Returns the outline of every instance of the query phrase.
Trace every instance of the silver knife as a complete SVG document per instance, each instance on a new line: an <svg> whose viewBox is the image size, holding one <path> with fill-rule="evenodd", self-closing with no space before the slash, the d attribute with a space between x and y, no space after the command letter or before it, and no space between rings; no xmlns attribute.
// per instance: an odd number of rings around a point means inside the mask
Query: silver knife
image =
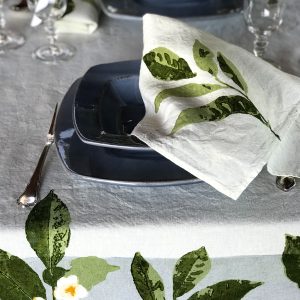
<svg viewBox="0 0 300 300"><path fill-rule="evenodd" d="M40 181L43 168L48 152L50 148L54 141L54 128L57 112L58 104L56 104L55 108L48 133L46 142L37 164L37 165L29 182L24 191L17 200L18 204L24 207L28 207L33 206L38 202L39 198Z"/></svg>

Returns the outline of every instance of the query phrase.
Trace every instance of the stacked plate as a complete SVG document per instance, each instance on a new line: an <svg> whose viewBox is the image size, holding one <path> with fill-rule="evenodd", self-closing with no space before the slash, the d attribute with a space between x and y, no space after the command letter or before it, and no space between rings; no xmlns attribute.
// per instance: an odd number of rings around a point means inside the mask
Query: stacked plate
<svg viewBox="0 0 300 300"><path fill-rule="evenodd" d="M222 15L228 13L239 11L243 5L243 0L100 0L101 7L105 14L111 17L132 19L135 18L140 18L146 13L152 13L179 18L184 18L204 16Z"/></svg>
<svg viewBox="0 0 300 300"><path fill-rule="evenodd" d="M56 121L55 136L56 145L59 155L65 166L70 171L86 178L111 183L137 185L169 185L198 182L193 176L148 147L136 138L130 134L134 127L144 116L145 110L138 86L140 61L126 61L117 63L98 65L88 70L86 74L72 85L62 101Z"/></svg>

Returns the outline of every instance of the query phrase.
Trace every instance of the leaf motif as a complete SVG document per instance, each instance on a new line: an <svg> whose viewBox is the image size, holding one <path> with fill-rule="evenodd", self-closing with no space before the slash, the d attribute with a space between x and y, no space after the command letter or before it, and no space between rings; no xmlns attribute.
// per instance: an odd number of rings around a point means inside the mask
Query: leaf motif
<svg viewBox="0 0 300 300"><path fill-rule="evenodd" d="M71 269L65 273L65 277L72 275L76 275L78 278L80 284L85 287L89 291L96 285L106 279L108 273L115 271L119 269L119 267L108 264L105 260L94 256L89 256L91 257L87 257L77 258L71 261Z"/></svg>
<svg viewBox="0 0 300 300"><path fill-rule="evenodd" d="M139 294L143 300L165 300L164 290L164 286L162 280L159 275L153 267L144 259L140 253L136 253L133 259L131 266L131 272L133 279L134 283Z"/></svg>
<svg viewBox="0 0 300 300"><path fill-rule="evenodd" d="M171 134L175 133L182 128L188 125L208 121L218 121L224 119L230 115L238 113L251 115L259 120L270 129L273 134L278 138L280 137L272 130L269 124L257 109L253 103L246 98L238 95L232 96L222 96L211 102L209 104L198 107L190 108L184 110L180 113L172 130Z"/></svg>
<svg viewBox="0 0 300 300"><path fill-rule="evenodd" d="M245 280L226 280L213 285L206 288L192 295L188 300L225 300L223 299L230 300L239 300L243 298L247 293L258 286L262 285L262 282L253 282Z"/></svg>
<svg viewBox="0 0 300 300"><path fill-rule="evenodd" d="M292 281L298 284L299 289L300 287L300 236L298 236L286 235L285 246L284 253L283 251L282 257L282 261L285 267L285 272L287 277Z"/></svg>
<svg viewBox="0 0 300 300"><path fill-rule="evenodd" d="M226 76L231 79L247 94L248 90L247 84L243 78L241 74L233 63L221 53L219 52L218 51L217 58L221 69Z"/></svg>
<svg viewBox="0 0 300 300"><path fill-rule="evenodd" d="M197 65L201 70L206 71L215 76L217 75L218 71L218 69L217 65L214 60L214 55L212 51L207 47L201 43L197 40L195 40L193 47L193 53L194 59Z"/></svg>
<svg viewBox="0 0 300 300"><path fill-rule="evenodd" d="M54 267L51 273L49 269L45 269L42 275L43 275L43 279L45 283L46 283L52 287L56 287L58 279L59 280L62 276L63 278L65 274L68 270L65 269L60 267Z"/></svg>
<svg viewBox="0 0 300 300"><path fill-rule="evenodd" d="M159 47L154 49L148 53L144 55L143 60L146 65L153 76L157 79L169 81L172 80L188 79L196 76L196 74L192 72L187 62L169 49L163 47Z"/></svg>
<svg viewBox="0 0 300 300"><path fill-rule="evenodd" d="M25 226L26 236L28 241L33 249L44 264L51 272L57 264L64 257L65 250L68 246L70 237L70 230L69 226L70 222L70 215L66 206L57 196L52 190L50 193L33 208L29 214Z"/></svg>
<svg viewBox="0 0 300 300"><path fill-rule="evenodd" d="M211 266L211 262L206 251L205 247L201 247L201 248L194 251L188 253L181 257L176 263L175 268L173 274L173 298L175 299L183 295L188 292L196 286L199 282L201 280L207 275L210 270Z"/></svg>
<svg viewBox="0 0 300 300"><path fill-rule="evenodd" d="M33 270L31 267L18 257L11 255L4 251L0 249L0 299L5 300L31 300L35 297L41 297L46 299L46 292L44 287L39 277Z"/></svg>
<svg viewBox="0 0 300 300"><path fill-rule="evenodd" d="M222 86L217 84L205 84L189 83L191 84L182 85L184 86L174 88L166 89L162 91L156 96L155 101L155 112L158 112L160 105L162 101L169 97L173 96L176 97L195 97L202 96L206 94L210 93L223 88L227 88L226 86Z"/></svg>

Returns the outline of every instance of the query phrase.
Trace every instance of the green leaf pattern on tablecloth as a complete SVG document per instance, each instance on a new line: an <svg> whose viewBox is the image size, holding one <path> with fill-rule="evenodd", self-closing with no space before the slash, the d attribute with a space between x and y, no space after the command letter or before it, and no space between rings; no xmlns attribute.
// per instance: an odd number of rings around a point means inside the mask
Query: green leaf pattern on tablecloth
<svg viewBox="0 0 300 300"><path fill-rule="evenodd" d="M184 255L176 262L173 274L173 300L175 300L190 291L209 273L211 266L210 260L205 248L201 247ZM133 281L139 294L143 300L160 300L165 299L162 279L149 262L144 259L140 253L136 253L132 263L131 270ZM263 282L252 282L248 280L226 280L207 287L193 294L188 300L239 300L251 290L261 285Z"/></svg>
<svg viewBox="0 0 300 300"><path fill-rule="evenodd" d="M65 204L55 195L51 190L44 200L37 203L31 211L27 219L25 227L26 235L28 241L38 256L44 264L46 268L52 271L64 256L65 251L68 246L71 232L69 226L71 220L69 212Z"/></svg>
<svg viewBox="0 0 300 300"><path fill-rule="evenodd" d="M89 291L99 283L104 281L108 273L118 270L119 267L110 265L103 259L96 257L86 257L73 259L69 270L63 268L57 265L65 255L65 251L69 244L71 233L70 226L71 218L67 207L57 196L52 190L48 195L35 206L29 213L25 226L26 237L30 245L40 259L46 267L42 274L43 281L47 284L51 286L54 294L58 281L65 278L64 282L68 282L68 277L74 274L79 288L82 287ZM0 249L0 300L23 300L46 299L46 293L44 285L37 274L23 260ZM70 289L65 289L66 297L63 299L78 299L75 294L76 288L70 285ZM53 293L53 300L55 298Z"/></svg>
<svg viewBox="0 0 300 300"><path fill-rule="evenodd" d="M286 275L289 279L297 284L300 289L300 236L298 236L286 235L285 246L284 253L283 251L282 257L282 261L284 265Z"/></svg>
<svg viewBox="0 0 300 300"><path fill-rule="evenodd" d="M106 278L108 273L115 271L119 269L119 267L108 264L105 260L94 256L87 257L77 258L71 261L71 266L70 270L66 272L65 276L76 275L81 285L85 287L89 291L96 285L101 282L103 282Z"/></svg>
<svg viewBox="0 0 300 300"><path fill-rule="evenodd" d="M245 280L226 280L213 285L206 288L192 295L188 300L239 300L243 298L248 292L263 284L260 282L253 282Z"/></svg>
<svg viewBox="0 0 300 300"><path fill-rule="evenodd" d="M55 267L51 270L47 269L44 270L42 275L44 282L51 286L51 287L55 287L58 280L62 277L64 277L67 270L61 267Z"/></svg>
<svg viewBox="0 0 300 300"><path fill-rule="evenodd" d="M165 300L164 287L162 280L157 272L147 260L145 260L141 254L137 252L135 255L131 265L131 272L134 283L139 294L143 300Z"/></svg>
<svg viewBox="0 0 300 300"><path fill-rule="evenodd" d="M35 297L39 297L46 298L46 292L44 287L39 277L29 265L19 258L8 253L0 249L0 300L31 300Z"/></svg>
<svg viewBox="0 0 300 300"><path fill-rule="evenodd" d="M39 202L29 214L26 224L26 234L29 242L46 267L42 274L43 281L51 286L54 293L54 298L57 282L75 282L88 292L106 279L107 275L111 272L117 271L120 267L111 265L103 259L93 256L72 259L68 270L57 265L64 255L70 236L70 217L67 207L51 190L47 197ZM262 282L242 279L230 279L214 283L194 292L188 297L182 298L186 293L190 292L211 272L211 262L205 247L201 247L185 254L179 258L174 267L173 274L173 300L179 299L194 300L238 300L243 298L247 293L263 284ZM0 300L21 300L46 299L46 290L38 274L23 260L0 249ZM138 251L134 256L131 266L131 273L134 284L142 300L165 300L165 287L161 277L151 264ZM300 287L300 236L286 235L286 242L282 257L282 261L286 276ZM58 249L59 256L51 255L56 252L50 249L50 245L44 242L47 238L53 249ZM69 289L64 289L65 293L74 293L74 286ZM63 233L59 239L53 238L58 232ZM44 234L47 230L51 231L53 228L53 233ZM66 296L72 299L72 295Z"/></svg>
<svg viewBox="0 0 300 300"><path fill-rule="evenodd" d="M183 255L176 263L173 274L173 298L175 299L183 295L188 292L192 289L207 275L210 270L211 266L211 262L206 251L205 247L201 247L201 248Z"/></svg>

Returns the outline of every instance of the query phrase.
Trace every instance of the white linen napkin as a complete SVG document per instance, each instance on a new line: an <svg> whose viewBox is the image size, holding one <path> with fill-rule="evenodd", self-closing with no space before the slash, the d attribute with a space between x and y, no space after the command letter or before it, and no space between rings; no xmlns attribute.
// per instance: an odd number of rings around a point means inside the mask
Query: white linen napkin
<svg viewBox="0 0 300 300"><path fill-rule="evenodd" d="M56 26L57 32L64 33L71 33L90 34L94 32L98 27L98 23L99 13L97 7L88 1L76 0L74 2L75 6L73 11L66 15L61 19L56 22ZM49 0L40 0L36 7L35 12L39 11L46 7ZM42 21L34 14L31 24L32 27L38 26Z"/></svg>
<svg viewBox="0 0 300 300"><path fill-rule="evenodd" d="M292 76L281 71L247 51L171 18L148 14L144 16L144 45L143 60L141 65L139 86L146 108L145 116L132 133L155 150L226 195L236 200L267 162L269 172L274 175L286 175L300 177L300 160L297 156L297 150L300 146L299 131L296 121L299 115L300 93L300 79Z"/></svg>
<svg viewBox="0 0 300 300"><path fill-rule="evenodd" d="M75 5L75 9L60 20L56 22L57 31L63 33L75 33L90 34L94 32L98 27L98 23L99 13L96 7L91 3L87 1L78 0L74 1Z"/></svg>

